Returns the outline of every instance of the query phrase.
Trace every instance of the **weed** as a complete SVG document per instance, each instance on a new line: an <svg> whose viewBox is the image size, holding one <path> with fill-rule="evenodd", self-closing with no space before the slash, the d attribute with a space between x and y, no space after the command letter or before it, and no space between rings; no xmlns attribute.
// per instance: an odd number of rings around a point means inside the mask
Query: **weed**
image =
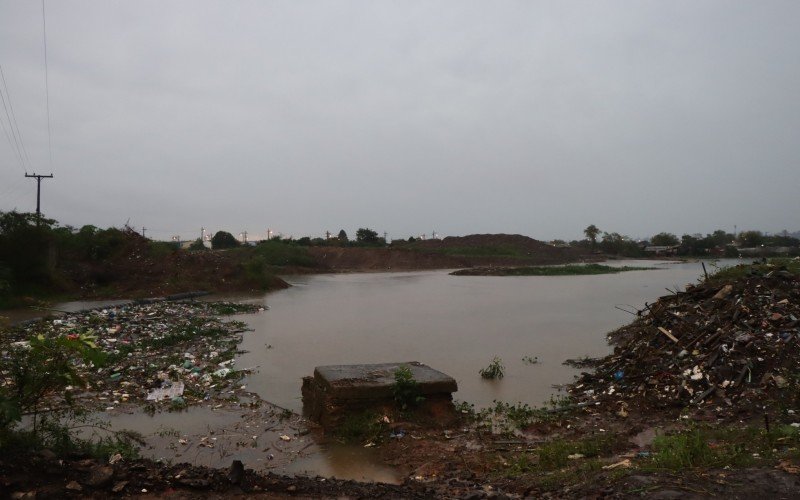
<svg viewBox="0 0 800 500"><path fill-rule="evenodd" d="M363 411L365 412L351 414L345 417L335 431L335 436L341 441L345 443L378 443L382 441L383 437L386 433L387 425L379 414L373 411Z"/></svg>
<svg viewBox="0 0 800 500"><path fill-rule="evenodd" d="M422 403L425 399L421 394L420 388L409 367L404 365L395 370L394 374L395 382L392 387L393 396L396 403L402 412L409 409L417 406Z"/></svg>
<svg viewBox="0 0 800 500"><path fill-rule="evenodd" d="M486 368L482 368L479 372L480 376L485 379L502 379L504 376L504 371L505 369L501 359L497 356L494 356L491 362Z"/></svg>
<svg viewBox="0 0 800 500"><path fill-rule="evenodd" d="M746 466L754 462L757 457L769 459L786 454L791 454L793 449L800 443L800 430L790 426L777 426L767 432L760 428L752 427L741 429L711 429L703 427L697 427L673 434L656 437L653 444L653 456L649 464L645 464L645 468L681 470L694 467Z"/></svg>
<svg viewBox="0 0 800 500"><path fill-rule="evenodd" d="M454 407L456 412L470 419L475 419L477 415L476 414L475 405L471 403L458 401L459 402L454 402Z"/></svg>
<svg viewBox="0 0 800 500"><path fill-rule="evenodd" d="M539 362L538 357L534 356L533 357L529 356L524 356L522 359L523 363L531 365L532 364L536 364Z"/></svg>
<svg viewBox="0 0 800 500"><path fill-rule="evenodd" d="M129 430L111 431L106 424L94 422L86 423L84 417L69 412L59 415L53 414L42 417L34 428L0 432L0 451L5 456L11 456L22 453L29 453L47 448L62 457L69 454L87 456L105 460L117 453L128 459L138 458L138 448L145 443L140 434ZM80 437L80 431L91 429L91 434L88 438ZM62 420L72 422L72 426L65 424Z"/></svg>

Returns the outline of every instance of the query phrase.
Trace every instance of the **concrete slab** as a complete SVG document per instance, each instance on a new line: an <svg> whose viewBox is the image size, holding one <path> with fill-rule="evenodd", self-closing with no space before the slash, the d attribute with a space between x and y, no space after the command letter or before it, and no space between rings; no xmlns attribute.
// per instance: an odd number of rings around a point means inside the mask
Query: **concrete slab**
<svg viewBox="0 0 800 500"><path fill-rule="evenodd" d="M424 364L415 361L407 362L352 365L332 365L315 367L314 378L320 388L326 393L326 397L339 400L374 399L392 398L392 387L395 382L394 374L396 370L403 366L409 367L422 395L443 394L449 394L457 391L457 383L453 378Z"/></svg>

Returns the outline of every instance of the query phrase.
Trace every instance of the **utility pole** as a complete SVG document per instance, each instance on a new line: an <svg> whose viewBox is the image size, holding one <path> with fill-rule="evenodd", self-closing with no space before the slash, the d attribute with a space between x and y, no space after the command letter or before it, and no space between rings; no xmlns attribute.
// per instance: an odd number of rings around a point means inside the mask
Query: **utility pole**
<svg viewBox="0 0 800 500"><path fill-rule="evenodd" d="M326 240L329 240L331 235L330 231L326 231L325 236L326 234Z"/></svg>
<svg viewBox="0 0 800 500"><path fill-rule="evenodd" d="M271 239L272 231L269 227L267 230L267 240L269 241Z"/></svg>
<svg viewBox="0 0 800 500"><path fill-rule="evenodd" d="M54 177L52 173L49 175L38 175L34 172L33 174L29 174L28 175L26 171L25 176L27 178L36 178L37 182L37 202L36 206L37 222L41 217L40 204L41 182L42 178L52 178Z"/></svg>
<svg viewBox="0 0 800 500"><path fill-rule="evenodd" d="M145 234L146 230L146 227L143 226L142 229L142 234L143 238L146 238Z"/></svg>
<svg viewBox="0 0 800 500"><path fill-rule="evenodd" d="M204 240L205 232L205 228L201 226L201 234L200 238L201 244Z"/></svg>
<svg viewBox="0 0 800 500"><path fill-rule="evenodd" d="M247 231L243 231L241 234L243 239L243 242L246 246L247 242Z"/></svg>

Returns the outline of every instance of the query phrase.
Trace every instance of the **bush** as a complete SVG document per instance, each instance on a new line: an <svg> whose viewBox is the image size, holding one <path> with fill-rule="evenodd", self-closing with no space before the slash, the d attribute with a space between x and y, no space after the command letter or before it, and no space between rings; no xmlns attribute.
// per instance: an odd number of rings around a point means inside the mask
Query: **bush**
<svg viewBox="0 0 800 500"><path fill-rule="evenodd" d="M396 403L402 412L409 409L417 406L422 403L425 399L421 394L419 385L408 366L400 366L394 373L395 382L392 387L393 396Z"/></svg>

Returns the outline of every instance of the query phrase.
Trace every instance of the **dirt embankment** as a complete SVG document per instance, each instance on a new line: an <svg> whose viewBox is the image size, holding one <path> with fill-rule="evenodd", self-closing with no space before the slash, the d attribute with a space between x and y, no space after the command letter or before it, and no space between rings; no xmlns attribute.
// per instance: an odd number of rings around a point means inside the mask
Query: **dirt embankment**
<svg viewBox="0 0 800 500"><path fill-rule="evenodd" d="M469 267L469 261L463 258L428 252L424 252L403 248L361 248L339 247L311 247L308 252L319 262L321 268L330 271L338 272L351 271L404 271L442 269L453 269L463 267Z"/></svg>
<svg viewBox="0 0 800 500"><path fill-rule="evenodd" d="M127 241L125 247L109 258L97 261L81 261L69 263L64 271L68 293L84 298L137 298L151 296L162 296L194 290L203 290L215 292L253 292L289 287L286 282L275 276L256 277L245 272L245 256L241 253L226 251L211 251L189 252L183 250L160 254L152 252L145 239Z"/></svg>
<svg viewBox="0 0 800 500"><path fill-rule="evenodd" d="M582 249L555 246L521 235L493 234L483 234L422 241L386 248L342 247L310 247L309 252L317 261L320 267L332 271L393 271L464 268L479 266L509 266L558 264L599 260Z"/></svg>

